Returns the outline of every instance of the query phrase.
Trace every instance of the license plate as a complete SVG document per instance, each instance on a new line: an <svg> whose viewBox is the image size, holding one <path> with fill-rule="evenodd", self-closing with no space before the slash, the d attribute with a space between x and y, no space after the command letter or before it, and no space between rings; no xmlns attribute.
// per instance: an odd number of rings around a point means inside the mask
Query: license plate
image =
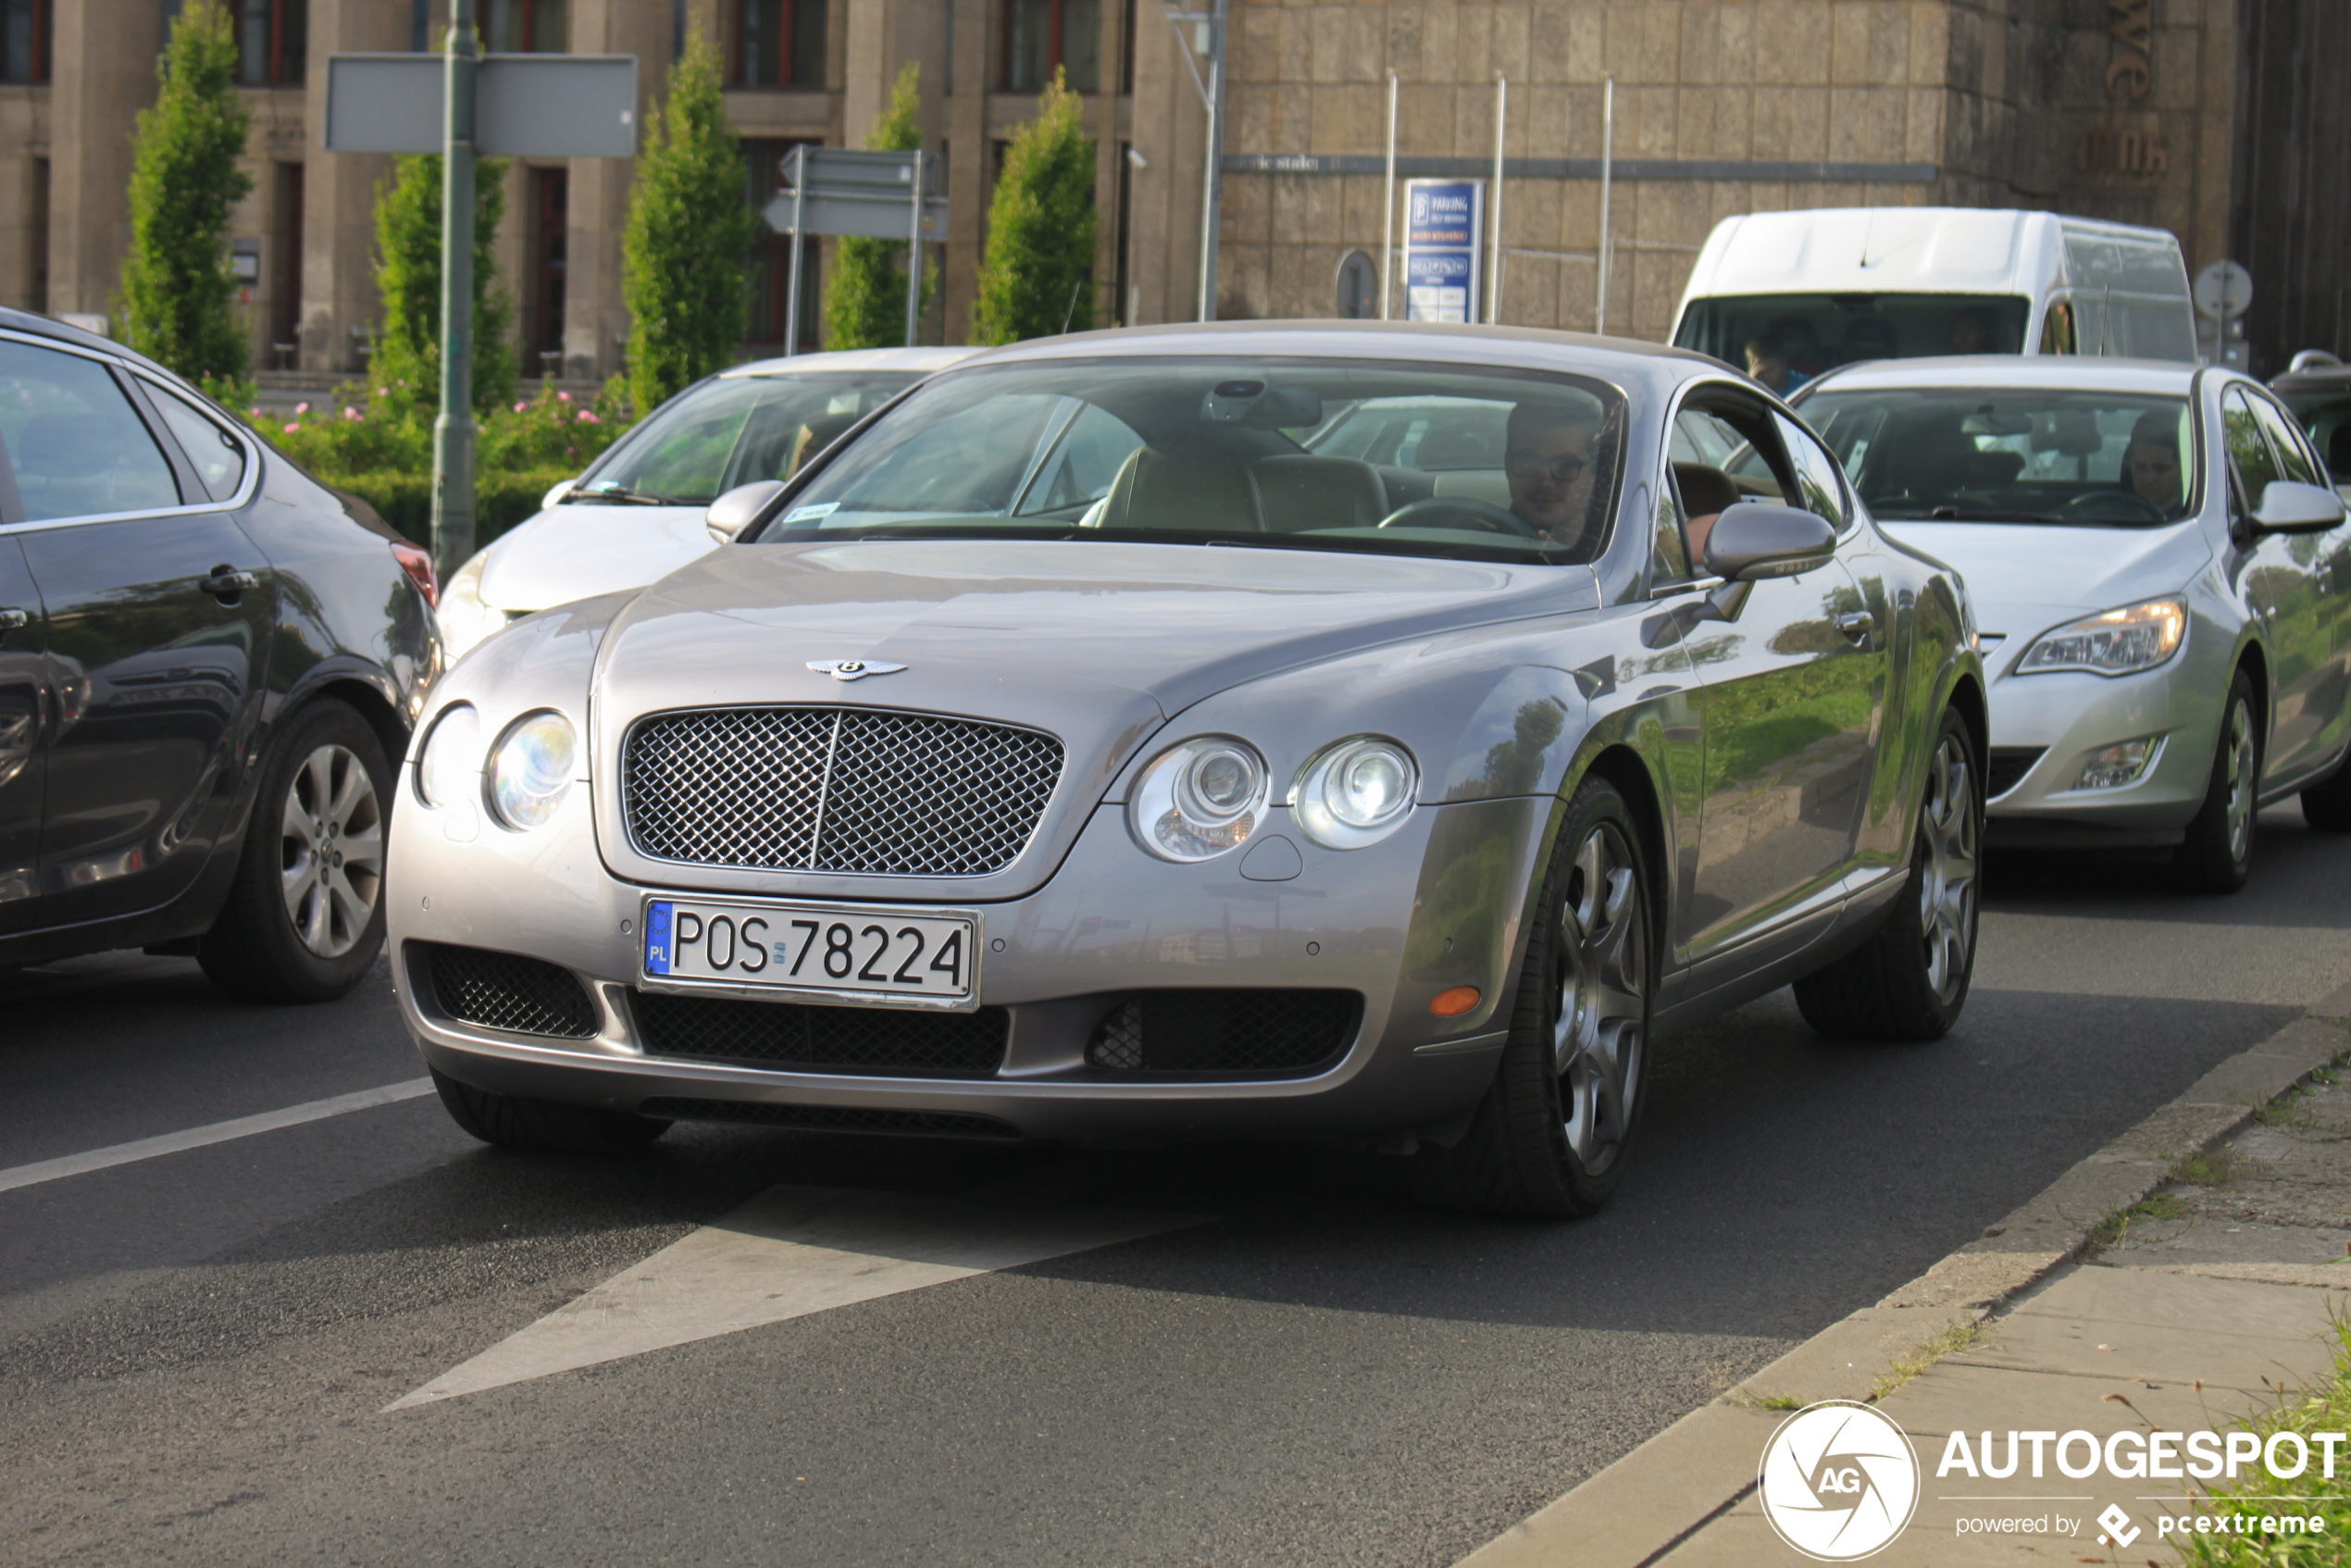
<svg viewBox="0 0 2351 1568"><path fill-rule="evenodd" d="M717 984L730 988L948 1007L969 1006L976 996L977 923L976 916L931 911L917 914L884 909L653 898L643 903L643 976L653 983Z"/></svg>

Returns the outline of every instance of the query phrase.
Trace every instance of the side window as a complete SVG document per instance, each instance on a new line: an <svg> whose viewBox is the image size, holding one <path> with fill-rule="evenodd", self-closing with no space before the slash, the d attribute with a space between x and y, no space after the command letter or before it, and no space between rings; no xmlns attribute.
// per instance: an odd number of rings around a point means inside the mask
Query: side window
<svg viewBox="0 0 2351 1568"><path fill-rule="evenodd" d="M246 460L243 449L209 417L168 390L149 380L142 383L170 432L193 464L203 485L214 501L226 501L234 495L242 483Z"/></svg>
<svg viewBox="0 0 2351 1568"><path fill-rule="evenodd" d="M1686 541L1686 558L1702 576L1707 537L1719 513L1740 501L1760 499L1799 505L1773 422L1761 406L1709 396L1704 405L1686 404L1675 417L1671 470Z"/></svg>
<svg viewBox="0 0 2351 1568"><path fill-rule="evenodd" d="M2265 398L2250 395L2247 399L2257 418L2269 437L2273 451L2286 479L2310 484L2327 484L2329 480L2325 479L2306 452L2298 429L2290 417Z"/></svg>
<svg viewBox="0 0 2351 1568"><path fill-rule="evenodd" d="M1124 422L1095 404L1087 404L1071 421L1039 475L1032 479L1017 508L1017 515L1028 516L1083 508L1106 496L1129 455L1144 444L1140 436Z"/></svg>
<svg viewBox="0 0 2351 1568"><path fill-rule="evenodd" d="M2245 389L2233 386L2225 392L2222 402L2223 436L2229 461L2236 480L2239 505L2247 510L2258 507L2269 482L2281 476Z"/></svg>
<svg viewBox="0 0 2351 1568"><path fill-rule="evenodd" d="M1676 587L1693 579L1680 516L1673 494L1660 493L1653 524L1649 580L1652 591Z"/></svg>
<svg viewBox="0 0 2351 1568"><path fill-rule="evenodd" d="M1803 508L1831 522L1835 532L1842 538L1852 524L1838 467L1810 433L1776 412L1772 416L1794 466Z"/></svg>
<svg viewBox="0 0 2351 1568"><path fill-rule="evenodd" d="M2072 355L2079 353L2071 302L2060 300L2050 304L2044 320L2038 352L2043 355Z"/></svg>
<svg viewBox="0 0 2351 1568"><path fill-rule="evenodd" d="M124 392L105 366L84 357L10 341L0 341L0 431L26 521L173 508L182 504L170 466Z"/></svg>

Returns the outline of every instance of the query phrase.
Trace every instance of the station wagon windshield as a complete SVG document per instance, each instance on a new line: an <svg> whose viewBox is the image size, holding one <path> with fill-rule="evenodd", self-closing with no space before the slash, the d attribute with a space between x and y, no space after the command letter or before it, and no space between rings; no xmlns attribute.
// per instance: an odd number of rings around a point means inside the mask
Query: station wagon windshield
<svg viewBox="0 0 2351 1568"><path fill-rule="evenodd" d="M2185 517L2201 489L2187 404L2183 398L2098 392L1955 388L1826 391L1798 401L1806 420L1822 433L1868 507L1880 518L2151 527Z"/></svg>
<svg viewBox="0 0 2351 1568"><path fill-rule="evenodd" d="M1131 358L972 367L929 381L828 462L765 529L762 538L981 536L1244 544L1549 563L1590 562L1604 545L1623 443L1623 396L1585 377L1354 362Z"/></svg>

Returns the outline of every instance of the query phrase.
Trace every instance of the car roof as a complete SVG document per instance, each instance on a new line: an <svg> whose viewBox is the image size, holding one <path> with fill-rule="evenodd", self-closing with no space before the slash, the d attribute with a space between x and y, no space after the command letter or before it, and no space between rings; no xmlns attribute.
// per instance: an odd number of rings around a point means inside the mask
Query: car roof
<svg viewBox="0 0 2351 1568"><path fill-rule="evenodd" d="M2351 392L2351 367L2326 367L2278 376L2269 383L2272 389L2281 392Z"/></svg>
<svg viewBox="0 0 2351 1568"><path fill-rule="evenodd" d="M184 383L182 378L114 340L39 314L0 306L0 328L32 335L48 337L71 346L108 354L170 380Z"/></svg>
<svg viewBox="0 0 2351 1568"><path fill-rule="evenodd" d="M1802 389L1847 391L1949 386L2031 387L2186 394L2201 367L2183 362L2070 355L1978 355L1925 357L1871 361L1823 372Z"/></svg>
<svg viewBox="0 0 2351 1568"><path fill-rule="evenodd" d="M979 348L964 346L919 346L827 352L744 362L719 373L722 379L874 370L899 370L926 373L948 367L983 351Z"/></svg>

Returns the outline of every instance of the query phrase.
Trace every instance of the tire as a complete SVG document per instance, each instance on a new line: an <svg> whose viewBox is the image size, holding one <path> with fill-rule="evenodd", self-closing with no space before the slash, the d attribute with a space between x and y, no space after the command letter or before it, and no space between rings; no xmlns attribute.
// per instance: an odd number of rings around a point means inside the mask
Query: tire
<svg viewBox="0 0 2351 1568"><path fill-rule="evenodd" d="M2332 776L2300 791L2300 800L2306 821L2313 829L2332 832L2351 831L2351 759L2347 759Z"/></svg>
<svg viewBox="0 0 2351 1568"><path fill-rule="evenodd" d="M384 943L383 873L387 822L394 793L394 777L374 732L354 709L333 699L320 699L297 711L264 768L230 893L196 952L203 970L218 988L242 1001L315 1003L344 996L369 971Z"/></svg>
<svg viewBox="0 0 2351 1568"><path fill-rule="evenodd" d="M2209 894L2232 894L2242 889L2250 876L2255 836L2261 757L2261 741L2251 678L2240 668L2232 679L2221 713L2221 727L2205 799L2171 860L2171 878L2182 890Z"/></svg>
<svg viewBox="0 0 2351 1568"><path fill-rule="evenodd" d="M1877 932L1863 945L1793 985L1796 999L1806 1022L1823 1036L1847 1039L1931 1041L1947 1034L1965 1007L1977 945L1984 803L1973 740L1959 714L1947 710L1939 728L1914 836L1909 882Z"/></svg>
<svg viewBox="0 0 2351 1568"><path fill-rule="evenodd" d="M603 1154L628 1153L644 1149L669 1129L671 1122L618 1112L497 1093L469 1087L435 1070L430 1073L440 1099L454 1121L471 1137L495 1146L529 1151Z"/></svg>
<svg viewBox="0 0 2351 1568"><path fill-rule="evenodd" d="M1656 887L1634 816L1623 796L1604 778L1586 778L1572 799L1536 898L1524 962L1511 1005L1511 1029L1496 1076L1459 1144L1449 1149L1425 1144L1417 1156L1414 1179L1424 1197L1445 1207L1487 1213L1556 1219L1591 1215L1609 1201L1620 1182L1644 1110L1648 1041L1656 987Z"/></svg>

